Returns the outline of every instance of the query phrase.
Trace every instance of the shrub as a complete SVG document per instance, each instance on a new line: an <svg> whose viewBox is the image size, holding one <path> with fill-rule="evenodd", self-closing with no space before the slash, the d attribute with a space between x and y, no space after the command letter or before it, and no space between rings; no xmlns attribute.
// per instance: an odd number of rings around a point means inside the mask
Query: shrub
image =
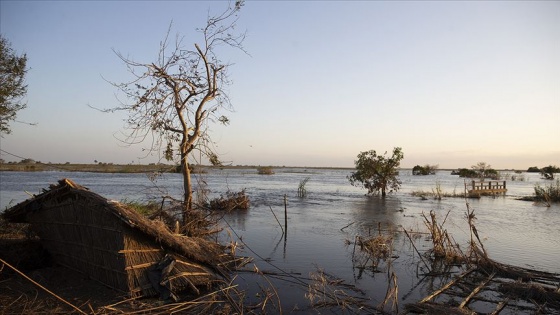
<svg viewBox="0 0 560 315"><path fill-rule="evenodd" d="M413 175L433 175L435 174L438 167L438 165L430 165L426 164L425 166L416 165L412 170Z"/></svg>
<svg viewBox="0 0 560 315"><path fill-rule="evenodd" d="M538 184L534 187L535 195L534 200L538 202L543 202L549 206L551 202L560 202L560 179L556 179L556 181L549 184L543 187Z"/></svg>
<svg viewBox="0 0 560 315"><path fill-rule="evenodd" d="M473 169L461 168L451 173L453 175L459 175L459 177L472 178L479 178L483 179L484 178L496 179L500 178L498 172L494 169L490 168L482 169Z"/></svg>
<svg viewBox="0 0 560 315"><path fill-rule="evenodd" d="M552 180L553 178L554 180L554 173L560 173L560 168L550 165L549 166L543 167L540 172L543 178Z"/></svg>
<svg viewBox="0 0 560 315"><path fill-rule="evenodd" d="M272 167L259 167L258 169L257 167L258 174L263 175L271 175L275 173Z"/></svg>
<svg viewBox="0 0 560 315"><path fill-rule="evenodd" d="M249 198L246 194L244 189L239 192L228 191L225 196L223 194L218 198L211 200L209 204L209 208L213 210L223 210L227 211L240 210L246 210L250 207L250 202Z"/></svg>
<svg viewBox="0 0 560 315"><path fill-rule="evenodd" d="M471 178L475 178L478 177L478 173L474 170L465 168L461 168L456 171L453 171L452 174L455 175L459 175L459 177Z"/></svg>

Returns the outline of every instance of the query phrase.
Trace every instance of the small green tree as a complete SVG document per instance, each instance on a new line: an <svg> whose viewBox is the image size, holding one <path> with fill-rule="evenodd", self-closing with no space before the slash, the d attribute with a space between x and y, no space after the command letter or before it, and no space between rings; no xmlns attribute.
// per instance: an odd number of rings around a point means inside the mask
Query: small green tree
<svg viewBox="0 0 560 315"><path fill-rule="evenodd" d="M376 151L372 150L364 152L360 152L357 157L358 158L355 162L356 170L348 178L350 182L353 186L362 187L367 189L369 194L377 193L381 190L381 196L385 198L387 191L390 192L396 191L400 188L401 182L397 177L400 163L404 156L401 147L394 147L392 157L387 157L387 152L382 155L377 155Z"/></svg>
<svg viewBox="0 0 560 315"><path fill-rule="evenodd" d="M27 92L27 87L24 83L25 76L27 72L27 56L24 54L20 56L16 55L7 39L0 35L0 137L3 133L8 134L12 133L9 124L11 121L15 121L17 112L26 107L26 103L22 100Z"/></svg>

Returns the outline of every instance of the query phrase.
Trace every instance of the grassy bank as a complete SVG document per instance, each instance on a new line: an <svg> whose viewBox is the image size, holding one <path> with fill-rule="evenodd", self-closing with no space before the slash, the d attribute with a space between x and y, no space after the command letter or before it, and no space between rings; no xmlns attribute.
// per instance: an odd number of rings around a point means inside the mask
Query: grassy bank
<svg viewBox="0 0 560 315"><path fill-rule="evenodd" d="M30 172L53 171L84 172L113 173L138 173L161 172L175 172L176 168L174 165L160 164L151 164L147 165L135 164L115 164L111 163L93 164L80 164L66 163L62 164L56 163L0 163L0 171L25 171ZM197 165L193 167L193 172L204 172L208 169L218 168L221 169L253 169L258 170L264 167L251 165L223 166L203 166ZM297 167L275 166L265 167L274 173L274 169L301 169L301 173L306 173L310 170L317 169L347 169L336 167Z"/></svg>

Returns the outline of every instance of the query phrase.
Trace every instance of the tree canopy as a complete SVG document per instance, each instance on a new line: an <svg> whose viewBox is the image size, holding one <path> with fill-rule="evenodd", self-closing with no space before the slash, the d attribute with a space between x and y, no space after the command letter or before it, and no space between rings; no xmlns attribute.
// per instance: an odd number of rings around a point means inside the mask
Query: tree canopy
<svg viewBox="0 0 560 315"><path fill-rule="evenodd" d="M3 133L8 134L12 133L9 124L11 121L15 121L17 112L25 108L26 104L23 99L27 92L27 86L24 82L27 71L27 57L25 54L18 56L12 48L8 40L0 35L0 137Z"/></svg>
<svg viewBox="0 0 560 315"><path fill-rule="evenodd" d="M362 187L368 189L368 194L372 194L381 192L381 196L385 197L387 192L391 192L396 191L400 188L401 182L398 178L398 170L400 163L404 156L401 147L394 147L392 156L388 157L386 152L382 155L378 155L375 150L360 152L357 157L358 158L355 162L356 171L351 174L348 178L351 184L358 187Z"/></svg>

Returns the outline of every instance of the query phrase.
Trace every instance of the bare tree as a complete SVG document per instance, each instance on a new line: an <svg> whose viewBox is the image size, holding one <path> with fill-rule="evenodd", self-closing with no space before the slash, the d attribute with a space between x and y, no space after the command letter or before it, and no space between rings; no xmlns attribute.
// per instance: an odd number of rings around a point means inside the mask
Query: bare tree
<svg viewBox="0 0 560 315"><path fill-rule="evenodd" d="M195 150L206 156L211 163L219 164L218 156L212 149L212 143L207 132L209 122L229 123L228 117L218 115L218 109L231 108L231 104L224 87L229 85L228 72L230 64L222 62L217 54L217 48L223 46L243 50L242 44L246 33L237 33L235 29L239 11L244 2L237 1L220 14L208 17L206 26L198 30L202 36L201 41L188 48L183 45L183 38L177 35L173 42L169 39L172 25L161 43L157 61L152 63L141 63L132 60L115 51L117 55L125 64L135 80L123 83L111 83L125 95L128 102L122 101L119 106L108 111L124 111L129 113L126 123L126 143L132 144L141 143L145 140L151 141L148 150L149 154L153 152L163 153L164 159L178 161L183 178L184 197L183 224L187 222L188 213L192 208L193 189L189 158L194 159L193 154Z"/></svg>

